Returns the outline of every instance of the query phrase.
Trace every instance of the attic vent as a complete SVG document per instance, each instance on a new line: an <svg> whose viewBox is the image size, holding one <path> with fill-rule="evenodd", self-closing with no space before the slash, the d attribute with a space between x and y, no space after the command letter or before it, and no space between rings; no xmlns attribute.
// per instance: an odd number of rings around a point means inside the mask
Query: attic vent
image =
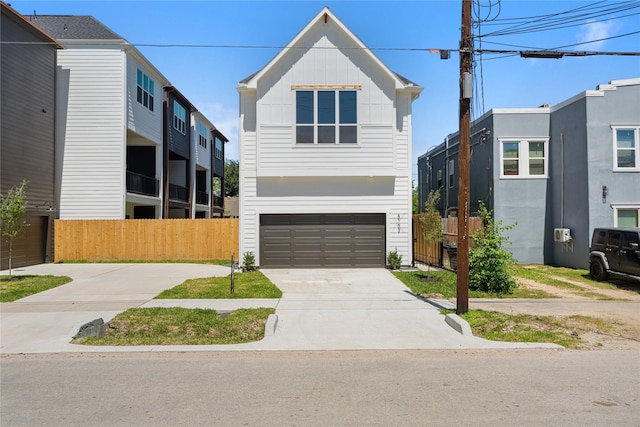
<svg viewBox="0 0 640 427"><path fill-rule="evenodd" d="M324 23L326 24L328 20L328 15L326 12L324 15Z"/></svg>

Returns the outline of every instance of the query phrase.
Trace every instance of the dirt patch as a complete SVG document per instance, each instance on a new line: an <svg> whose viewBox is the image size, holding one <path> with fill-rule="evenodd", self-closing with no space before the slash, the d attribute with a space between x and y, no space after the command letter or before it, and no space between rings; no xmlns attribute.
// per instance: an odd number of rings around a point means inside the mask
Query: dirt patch
<svg viewBox="0 0 640 427"><path fill-rule="evenodd" d="M640 299L639 291L631 286L627 286L621 289L606 289L562 277L549 275L549 277L569 283L577 287L576 289L563 288L544 284L531 279L517 278L519 286L528 289L541 290L557 298L527 304L522 301L510 303L508 299L504 299L499 303L489 303L481 309L493 310L508 313L525 313L543 315L554 315L564 319L565 329L566 334L577 336L584 342L583 349L625 350L629 349L640 350L640 307L637 303ZM573 315L578 315L601 319L605 322L600 328L583 327L569 317Z"/></svg>
<svg viewBox="0 0 640 427"><path fill-rule="evenodd" d="M531 289L540 290L559 298L575 298L579 299L590 300L590 298L583 296L576 295L576 293L570 291L570 290L544 284L535 281L535 280L517 277L518 285L526 289Z"/></svg>
<svg viewBox="0 0 640 427"><path fill-rule="evenodd" d="M435 277L420 277L417 279L421 282L441 282L442 280L441 278Z"/></svg>

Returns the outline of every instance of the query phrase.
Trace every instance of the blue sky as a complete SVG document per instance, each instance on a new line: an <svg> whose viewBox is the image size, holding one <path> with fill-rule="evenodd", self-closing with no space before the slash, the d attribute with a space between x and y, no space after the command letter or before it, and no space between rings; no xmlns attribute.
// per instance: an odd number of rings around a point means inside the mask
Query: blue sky
<svg viewBox="0 0 640 427"><path fill-rule="evenodd" d="M178 44L228 46L258 46L263 48L160 47L138 46L139 50L201 111L229 138L226 157L238 160L238 82L263 67L285 45L326 5L391 69L424 87L422 95L414 104L413 155L414 176L418 157L458 129L459 65L457 52L452 52L450 60L441 60L438 54L429 53L428 49L456 49L460 38L461 0L427 1L164 1L15 1L10 1L13 8L23 14L54 15L92 15L132 44ZM566 57L562 59L525 59L518 56L484 55L482 62L476 62L476 90L473 108L474 118L493 108L535 107L545 104L553 105L600 84L615 80L640 77L640 56L610 56ZM587 16L575 22L583 25L524 34L485 38L481 47L477 41L475 48L517 50L523 48L550 49L640 31L640 7L614 15ZM596 1L481 0L483 18L503 20L510 18L546 15L592 5ZM640 33L568 48L563 50L616 51L640 51ZM481 23L480 31L484 34L506 27L506 20ZM620 2L604 1L593 7L614 6Z"/></svg>

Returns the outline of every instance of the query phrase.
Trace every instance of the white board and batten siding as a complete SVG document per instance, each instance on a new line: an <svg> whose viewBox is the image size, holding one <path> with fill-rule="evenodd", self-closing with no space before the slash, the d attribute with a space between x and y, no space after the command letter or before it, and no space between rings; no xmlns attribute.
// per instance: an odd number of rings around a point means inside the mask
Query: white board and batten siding
<svg viewBox="0 0 640 427"><path fill-rule="evenodd" d="M301 46L314 46L320 49L292 49L281 54L276 60L250 80L256 89L240 89L240 150L241 178L240 207L241 252L254 252L258 265L260 252L259 231L261 214L285 214L382 213L386 215L386 252L398 250L406 265L412 259L410 140L412 94L403 92L399 79L363 49L341 49L337 47L359 47L359 41L339 23L324 23L320 14L294 41ZM295 113L296 89L305 90L320 90L324 87L357 91L358 144L295 144Z"/></svg>
<svg viewBox="0 0 640 427"><path fill-rule="evenodd" d="M126 134L124 109L125 101L125 73L126 61L124 52L117 50L83 48L58 51L57 138L57 178L60 190L59 213L61 219L101 218L108 219L124 217L125 160L125 142Z"/></svg>

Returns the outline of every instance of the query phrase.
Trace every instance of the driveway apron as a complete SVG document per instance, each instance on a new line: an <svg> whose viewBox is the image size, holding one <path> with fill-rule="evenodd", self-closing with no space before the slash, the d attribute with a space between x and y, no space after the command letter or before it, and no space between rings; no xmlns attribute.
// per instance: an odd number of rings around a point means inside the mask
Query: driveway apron
<svg viewBox="0 0 640 427"><path fill-rule="evenodd" d="M199 264L105 264L44 264L14 269L13 275L46 275L67 276L74 278L72 282L13 302L0 304L0 353L33 353L101 350L97 347L73 345L68 342L83 324L102 317L105 322L126 309L139 306L150 300L163 290L177 285L190 278L217 276L223 276L229 273L229 267Z"/></svg>
<svg viewBox="0 0 640 427"><path fill-rule="evenodd" d="M195 264L44 264L14 270L14 274L39 274L66 275L75 279L68 284L10 303L0 303L0 353L112 352L177 351L241 351L430 349L546 347L541 345L492 342L472 336L462 335L445 323L444 317L433 304L414 295L386 269L262 270L265 275L283 291L281 300L151 300L161 291L177 285L190 278L229 275L229 267ZM70 340L82 325L97 318L107 321L129 307L177 306L226 310L247 306L276 307L276 313L267 323L265 338L259 342L231 345L169 346L91 346L70 344Z"/></svg>
<svg viewBox="0 0 640 427"><path fill-rule="evenodd" d="M434 305L410 293L407 287L386 269L267 269L262 272L283 291L283 296L277 307L278 322L275 334L262 342L265 348L284 348L294 350L348 350L371 349L427 349L528 347L528 344L497 343L470 336L463 336L445 323L444 317Z"/></svg>

